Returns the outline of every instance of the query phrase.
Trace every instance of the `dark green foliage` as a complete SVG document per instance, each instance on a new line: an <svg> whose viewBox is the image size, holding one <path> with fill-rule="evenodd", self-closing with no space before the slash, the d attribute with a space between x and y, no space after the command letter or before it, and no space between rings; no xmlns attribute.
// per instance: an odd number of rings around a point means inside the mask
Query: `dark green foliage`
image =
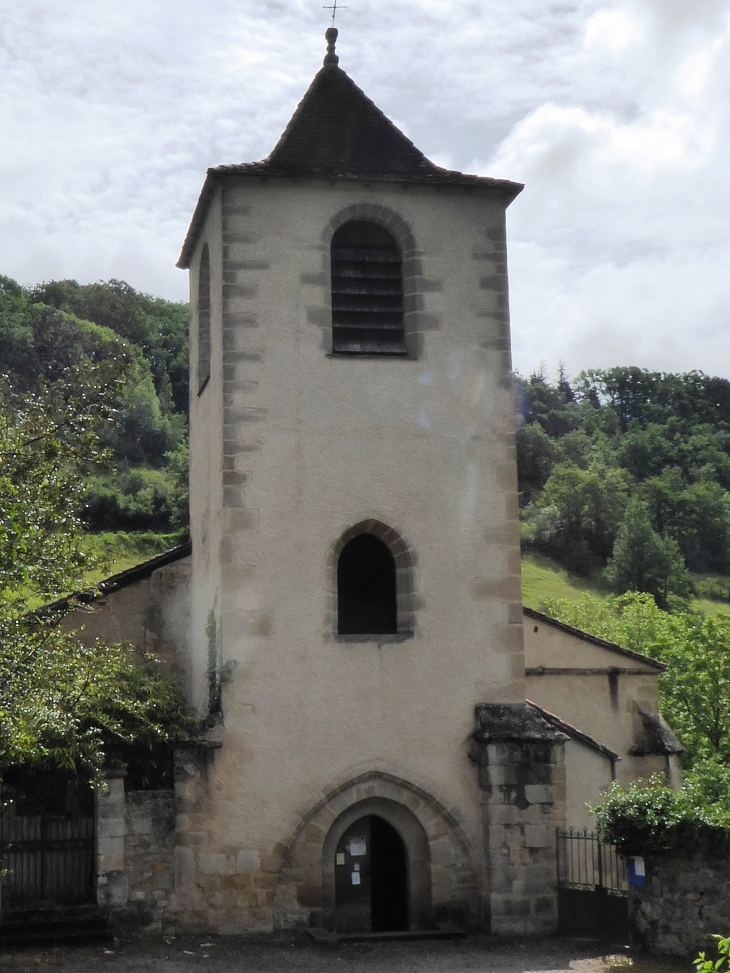
<svg viewBox="0 0 730 973"><path fill-rule="evenodd" d="M612 589L619 593L627 591L646 592L653 595L659 608L667 608L670 594L685 598L691 593L691 583L677 542L671 537L661 537L652 527L647 503L634 497L629 503L617 534L612 556L606 569L606 578Z"/></svg>
<svg viewBox="0 0 730 973"><path fill-rule="evenodd" d="M187 414L188 400L188 371L187 304L173 303L139 293L124 282L113 280L80 286L75 280L55 281L40 285L30 292L31 302L50 306L107 328L140 348L151 367L157 393L162 396L165 385L169 383L174 408L183 415Z"/></svg>
<svg viewBox="0 0 730 973"><path fill-rule="evenodd" d="M106 531L118 529L133 531L165 530L169 522L165 505L168 489L166 480L163 474L141 467L136 467L111 476L93 477L88 482L84 505L84 519L86 524L95 530Z"/></svg>
<svg viewBox="0 0 730 973"><path fill-rule="evenodd" d="M579 426L581 419L581 411L575 402L574 394L564 375L557 388L549 383L542 372L533 374L528 382L522 384L522 410L527 422L538 422L551 438L559 438Z"/></svg>
<svg viewBox="0 0 730 973"><path fill-rule="evenodd" d="M183 439L175 450L166 454L167 464L162 470L141 466L130 467L124 464L112 475L90 477L87 481L83 514L85 524L96 531L116 530L161 532L171 527L174 531L188 525L188 453L187 440Z"/></svg>
<svg viewBox="0 0 730 973"><path fill-rule="evenodd" d="M688 777L688 787L679 792L672 791L666 784L662 775L656 775L648 781L635 780L626 791L614 783L608 791L604 800L595 808L598 824L598 833L602 840L615 844L623 854L632 855L676 849L688 850L699 847L718 848L730 845L730 792L724 791L716 803L707 804L708 792L702 781L705 770L701 767ZM713 781L717 786L718 778L713 769Z"/></svg>
<svg viewBox="0 0 730 973"><path fill-rule="evenodd" d="M570 462L555 465L535 506L534 521L536 528L534 547L557 555L569 569L587 574L594 568L601 565L610 554L624 511L629 491L628 478L624 471L593 463L585 470Z"/></svg>
<svg viewBox="0 0 730 973"><path fill-rule="evenodd" d="M47 601L80 585L91 564L83 546L81 512L84 490L79 472L99 454L98 432L115 407L128 362L122 357L95 363L84 360L60 379L33 393L19 393L5 381L0 386L0 684L0 775L9 767L56 767L97 778L107 760L132 754L155 764L158 750L191 727L176 687L155 658L141 655L135 646L95 641L88 645L60 627L63 606L29 612L28 599Z"/></svg>
<svg viewBox="0 0 730 973"><path fill-rule="evenodd" d="M555 460L555 448L553 442L539 423L534 422L519 429L516 436L517 459L519 474L519 487L522 503L535 498L549 477Z"/></svg>
<svg viewBox="0 0 730 973"><path fill-rule="evenodd" d="M524 422L517 434L517 453L523 524L523 543L560 560L567 568L587 574L604 567L613 556L608 577L615 590L649 590L666 606L671 592L685 598L687 591L685 567L696 572L730 573L730 382L695 372L680 375L652 372L630 367L582 372L571 385L561 369L556 385L550 384L542 373L517 382ZM630 498L633 502L624 522L624 512ZM620 535L620 550L613 549Z"/></svg>
<svg viewBox="0 0 730 973"><path fill-rule="evenodd" d="M98 430L101 446L110 450L106 467L98 470L92 462L83 469L81 482L87 482L86 523L90 529L175 529L187 523L187 513L180 509L186 489L179 490L180 470L167 471L170 456L178 457L186 439L187 390L187 307L140 294L119 280L83 286L74 281L56 281L28 290L8 278L0 278L0 371L18 391L38 392L68 373L80 361L96 363L126 360L125 375L117 394L115 412Z"/></svg>
<svg viewBox="0 0 730 973"><path fill-rule="evenodd" d="M173 529L179 529L187 526L189 522L189 451L187 437L179 443L175 450L166 454L168 488L163 506L169 522Z"/></svg>
<svg viewBox="0 0 730 973"><path fill-rule="evenodd" d="M4 590L35 589L50 594L63 592L69 584L80 582L88 568L88 559L80 542L80 512L85 488L78 471L99 458L98 428L112 416L129 360L121 357L96 364L83 362L41 393L17 393L5 379L0 381L0 599Z"/></svg>
<svg viewBox="0 0 730 973"><path fill-rule="evenodd" d="M118 414L102 432L102 443L110 446L117 460L135 464L146 463L157 467L164 465L166 453L177 448L185 435L185 417L178 414L165 414L161 408L146 362L138 363L123 390L120 398Z"/></svg>

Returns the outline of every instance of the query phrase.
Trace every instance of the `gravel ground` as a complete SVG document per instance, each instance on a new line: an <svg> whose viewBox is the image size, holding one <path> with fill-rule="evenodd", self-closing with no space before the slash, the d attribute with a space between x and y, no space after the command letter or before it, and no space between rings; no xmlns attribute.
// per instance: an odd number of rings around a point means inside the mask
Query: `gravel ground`
<svg viewBox="0 0 730 973"><path fill-rule="evenodd" d="M0 973L61 970L65 973L129 973L189 973L192 969L213 973L331 973L352 970L361 973L473 973L631 973L620 967L635 966L635 973L693 973L691 964L651 960L622 950L583 940L561 938L507 942L478 936L459 941L373 942L329 946L315 943L306 938L279 937L253 938L225 937L167 937L147 935L126 937L109 946L30 948L0 953Z"/></svg>

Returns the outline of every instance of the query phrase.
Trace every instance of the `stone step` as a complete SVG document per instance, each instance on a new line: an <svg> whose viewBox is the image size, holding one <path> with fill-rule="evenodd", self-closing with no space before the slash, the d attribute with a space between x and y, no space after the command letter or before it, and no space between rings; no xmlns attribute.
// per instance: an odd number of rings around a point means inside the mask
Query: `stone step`
<svg viewBox="0 0 730 973"><path fill-rule="evenodd" d="M81 945L112 942L114 936L105 914L96 907L15 910L5 914L0 922L0 948L28 945L75 944Z"/></svg>
<svg viewBox="0 0 730 973"><path fill-rule="evenodd" d="M466 931L456 926L445 924L431 929L422 929L391 931L368 931L336 933L317 928L307 929L309 936L317 942L335 945L341 943L379 941L434 940L464 939L467 935Z"/></svg>

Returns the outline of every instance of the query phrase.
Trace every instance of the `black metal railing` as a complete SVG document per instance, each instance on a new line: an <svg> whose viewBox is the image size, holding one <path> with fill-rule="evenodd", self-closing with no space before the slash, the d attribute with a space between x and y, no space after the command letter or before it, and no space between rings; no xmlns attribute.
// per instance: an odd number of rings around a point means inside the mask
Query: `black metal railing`
<svg viewBox="0 0 730 973"><path fill-rule="evenodd" d="M628 887L626 864L614 845L603 844L595 834L587 830L562 829L558 828L557 836L558 885L563 888L583 889L587 890L604 889L615 894L626 894Z"/></svg>

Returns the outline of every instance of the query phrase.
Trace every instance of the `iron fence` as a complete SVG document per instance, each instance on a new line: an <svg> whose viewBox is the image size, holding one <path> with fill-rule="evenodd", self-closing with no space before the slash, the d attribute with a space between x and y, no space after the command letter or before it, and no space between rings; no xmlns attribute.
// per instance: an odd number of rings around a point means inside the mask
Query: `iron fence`
<svg viewBox="0 0 730 973"><path fill-rule="evenodd" d="M614 894L627 894L628 881L625 861L613 845L603 844L594 833L587 830L576 830L572 829L557 829L557 847L558 883L560 887L587 890L603 889Z"/></svg>

